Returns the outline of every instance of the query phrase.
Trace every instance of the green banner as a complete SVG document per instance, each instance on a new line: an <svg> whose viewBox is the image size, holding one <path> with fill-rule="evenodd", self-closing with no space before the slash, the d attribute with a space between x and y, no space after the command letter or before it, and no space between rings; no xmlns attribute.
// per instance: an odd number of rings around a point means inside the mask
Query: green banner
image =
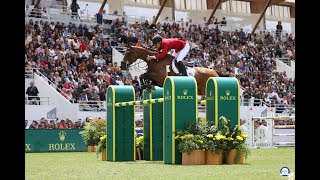
<svg viewBox="0 0 320 180"><path fill-rule="evenodd" d="M25 152L67 152L65 151L72 152L87 151L87 147L83 141L81 135L78 133L83 130L81 129L40 129L36 130L32 129L28 130L29 129L25 130Z"/></svg>
<svg viewBox="0 0 320 180"><path fill-rule="evenodd" d="M225 116L226 118L230 120L232 126L236 125L240 126L240 90L238 81L236 78L224 77L217 77L219 78L215 78L215 80L217 84L217 89L218 98L217 96L218 104L218 118L222 117L220 116ZM218 123L218 127L220 127L220 123Z"/></svg>
<svg viewBox="0 0 320 180"><path fill-rule="evenodd" d="M233 127L236 125L240 126L240 88L238 80L236 78L226 77L212 77L208 79L206 89L207 98L206 101L206 105L207 121L214 121L216 126L216 127L220 127L220 122L217 121L221 116L225 116L228 120L229 119Z"/></svg>

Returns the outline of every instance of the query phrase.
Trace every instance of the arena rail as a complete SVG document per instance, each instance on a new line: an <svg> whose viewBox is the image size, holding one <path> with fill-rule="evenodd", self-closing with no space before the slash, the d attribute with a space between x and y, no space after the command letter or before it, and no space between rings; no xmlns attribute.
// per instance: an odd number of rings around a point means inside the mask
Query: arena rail
<svg viewBox="0 0 320 180"><path fill-rule="evenodd" d="M241 128L242 128L246 131L249 136L247 142L249 147L254 148L254 147L265 148L272 148L284 146L295 146L295 141L291 139L291 141L279 141L281 136L282 137L293 137L296 135L292 132L288 133L284 133L276 132L274 131L280 131L275 129L287 129L293 131L294 128L295 130L295 125L275 125L274 121L279 120L291 121L295 121L295 116L275 116L274 108L268 108L267 116L265 117L254 117L253 114L252 110L249 112L250 116L248 121L246 125L242 125ZM265 120L267 124L266 126L262 124L255 128L255 121L259 121L257 120ZM275 138L276 136L278 139L277 141Z"/></svg>

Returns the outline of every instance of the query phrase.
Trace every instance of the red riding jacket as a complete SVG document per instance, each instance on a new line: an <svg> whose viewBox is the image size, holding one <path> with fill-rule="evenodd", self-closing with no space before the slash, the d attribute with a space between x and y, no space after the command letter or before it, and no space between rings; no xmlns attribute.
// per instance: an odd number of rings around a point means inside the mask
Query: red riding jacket
<svg viewBox="0 0 320 180"><path fill-rule="evenodd" d="M162 38L162 42L161 47L157 49L159 52L162 48L162 52L156 55L156 59L160 59L164 57L167 53L168 50L174 49L176 53L177 52L178 52L185 47L186 41L187 40L175 38L170 39L166 39Z"/></svg>

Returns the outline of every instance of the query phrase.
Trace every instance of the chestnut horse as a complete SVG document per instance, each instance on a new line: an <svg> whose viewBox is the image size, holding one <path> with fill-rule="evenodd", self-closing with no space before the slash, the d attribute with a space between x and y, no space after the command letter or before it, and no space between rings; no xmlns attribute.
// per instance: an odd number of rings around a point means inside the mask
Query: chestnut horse
<svg viewBox="0 0 320 180"><path fill-rule="evenodd" d="M179 74L175 73L171 67L172 61L175 58L171 55L167 54L164 58L157 60L152 60L150 61L146 60L147 55L154 55L158 53L154 50L150 50L142 47L135 46L131 46L129 45L124 55L123 61L129 66L133 63L138 59L140 59L144 60L147 64L148 68L147 67L147 72L142 76L145 78L151 80L160 86L163 86L164 81L167 75L170 76L179 76ZM198 87L198 95L205 95L206 83L209 77L219 77L219 75L216 71L211 69L198 67L194 67L195 70L194 77L196 79ZM167 73L166 67L167 65L171 65L170 66L168 74Z"/></svg>

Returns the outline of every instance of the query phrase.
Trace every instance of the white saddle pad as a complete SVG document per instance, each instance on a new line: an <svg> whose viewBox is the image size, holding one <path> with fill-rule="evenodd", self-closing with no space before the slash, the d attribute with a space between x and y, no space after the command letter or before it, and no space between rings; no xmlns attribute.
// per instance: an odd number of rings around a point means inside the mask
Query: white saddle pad
<svg viewBox="0 0 320 180"><path fill-rule="evenodd" d="M195 71L196 73L195 68L191 67L188 67L186 68L188 76L190 76L194 77L195 75Z"/></svg>
<svg viewBox="0 0 320 180"><path fill-rule="evenodd" d="M195 75L195 69L192 67L186 67L187 72L188 76L190 76L194 77ZM171 68L172 66L173 71L177 74L179 73L179 71L175 64L175 60L173 60L172 63Z"/></svg>

